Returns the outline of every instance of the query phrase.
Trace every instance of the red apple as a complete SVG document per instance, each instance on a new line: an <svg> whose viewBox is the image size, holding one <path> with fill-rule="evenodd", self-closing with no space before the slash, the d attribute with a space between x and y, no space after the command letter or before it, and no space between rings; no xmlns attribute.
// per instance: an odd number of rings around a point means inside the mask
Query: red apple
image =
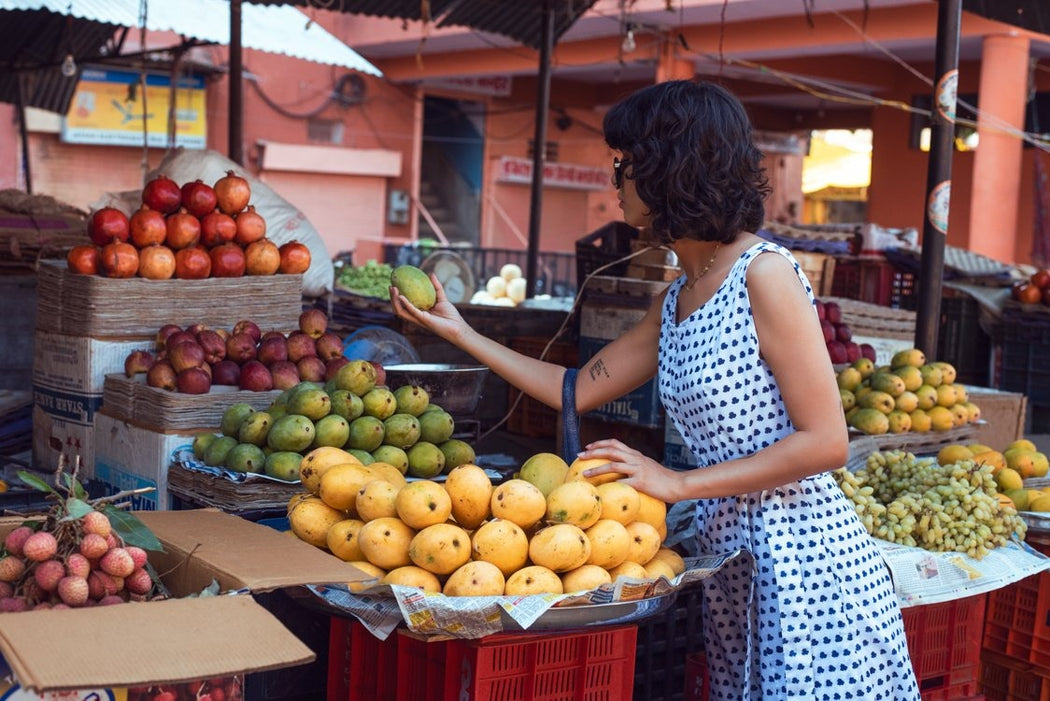
<svg viewBox="0 0 1050 701"><path fill-rule="evenodd" d="M256 358L257 349L255 340L247 333L235 333L226 341L226 357L231 360L241 365Z"/></svg>
<svg viewBox="0 0 1050 701"><path fill-rule="evenodd" d="M321 382L325 381L327 368L325 361L316 356L307 356L299 360L297 364L298 373L301 380L313 382Z"/></svg>
<svg viewBox="0 0 1050 701"><path fill-rule="evenodd" d="M269 366L278 361L284 361L288 360L288 351L287 340L281 335L278 336L265 338L260 342L257 354L257 359L264 364Z"/></svg>
<svg viewBox="0 0 1050 701"><path fill-rule="evenodd" d="M303 358L311 356L317 356L318 354L315 342L310 336L300 331L295 331L287 336L287 356L290 361L297 363Z"/></svg>
<svg viewBox="0 0 1050 701"><path fill-rule="evenodd" d="M844 343L846 351L847 362L852 363L862 357L860 346L856 343L852 341L849 341Z"/></svg>
<svg viewBox="0 0 1050 701"><path fill-rule="evenodd" d="M1047 289L1050 284L1050 269L1040 269L1031 275L1030 282L1041 290Z"/></svg>
<svg viewBox="0 0 1050 701"><path fill-rule="evenodd" d="M268 368L262 363L257 360L250 360L241 366L241 371L238 385L240 389L251 391L268 391L273 389L273 378Z"/></svg>
<svg viewBox="0 0 1050 701"><path fill-rule="evenodd" d="M315 343L316 353L319 358L326 361L343 355L343 342L341 338L333 332L327 331L318 338Z"/></svg>
<svg viewBox="0 0 1050 701"><path fill-rule="evenodd" d="M826 317L825 306L824 302L817 298L814 302L815 309L819 320L823 321Z"/></svg>
<svg viewBox="0 0 1050 701"><path fill-rule="evenodd" d="M836 340L846 343L850 342L852 338L852 333L851 329L848 325L841 323L835 325L835 336Z"/></svg>
<svg viewBox="0 0 1050 701"><path fill-rule="evenodd" d="M273 389L284 390L293 387L301 381L299 369L296 364L288 360L278 360L268 366L273 380Z"/></svg>
<svg viewBox="0 0 1050 701"><path fill-rule="evenodd" d="M841 323L842 319L841 314L841 308L838 303L832 302L824 302L825 312L825 318L835 324Z"/></svg>
<svg viewBox="0 0 1050 701"><path fill-rule="evenodd" d="M324 378L326 381L334 378L338 372L339 369L350 362L345 356L341 356L328 361L325 364L326 369Z"/></svg>
<svg viewBox="0 0 1050 701"><path fill-rule="evenodd" d="M876 360L877 354L875 348L871 344L865 343L861 343L860 348L861 356L868 359L874 363Z"/></svg>
<svg viewBox="0 0 1050 701"><path fill-rule="evenodd" d="M212 381L214 385L235 386L239 385L240 366L235 362L227 358L216 363L212 367Z"/></svg>
<svg viewBox="0 0 1050 701"><path fill-rule="evenodd" d="M253 321L247 320L239 320L234 326L232 330L232 334L246 333L251 336L254 342L257 343L261 340L262 333L260 328Z"/></svg>
<svg viewBox="0 0 1050 701"><path fill-rule="evenodd" d="M156 361L155 356L148 351L142 350L135 350L128 354L125 360L125 375L130 378L138 374L147 373Z"/></svg>
<svg viewBox="0 0 1050 701"><path fill-rule="evenodd" d="M170 363L166 360L157 360L147 373L147 384L152 387L173 391L176 389L176 372Z"/></svg>
<svg viewBox="0 0 1050 701"><path fill-rule="evenodd" d="M830 321L824 318L820 323L825 343L829 343L835 339L836 332L834 324Z"/></svg>
<svg viewBox="0 0 1050 701"><path fill-rule="evenodd" d="M213 365L224 359L226 355L226 341L215 331L207 329L197 332L197 340L204 351L205 362Z"/></svg>
<svg viewBox="0 0 1050 701"><path fill-rule="evenodd" d="M199 367L205 363L205 351L196 341L179 343L168 348L167 359L178 374L187 368Z"/></svg>
<svg viewBox="0 0 1050 701"><path fill-rule="evenodd" d="M176 378L176 384L179 392L187 394L205 394L210 390L211 384L211 377L208 371L200 367L191 367L178 372Z"/></svg>
<svg viewBox="0 0 1050 701"><path fill-rule="evenodd" d="M844 343L834 340L826 344L832 364L841 364L849 362L845 345Z"/></svg>

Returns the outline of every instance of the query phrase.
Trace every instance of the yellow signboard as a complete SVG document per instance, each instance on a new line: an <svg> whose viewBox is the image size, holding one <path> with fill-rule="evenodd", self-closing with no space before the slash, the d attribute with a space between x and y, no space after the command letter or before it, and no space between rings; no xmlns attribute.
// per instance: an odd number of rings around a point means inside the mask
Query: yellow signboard
<svg viewBox="0 0 1050 701"><path fill-rule="evenodd" d="M143 144L143 108L146 112L145 126L148 147L165 147L168 143L170 100L174 93L175 145L190 148L206 148L206 104L204 79L198 76L180 77L173 94L169 75L146 74L145 101L140 74L132 71L87 68L83 71L61 131L61 140L72 143L139 146Z"/></svg>

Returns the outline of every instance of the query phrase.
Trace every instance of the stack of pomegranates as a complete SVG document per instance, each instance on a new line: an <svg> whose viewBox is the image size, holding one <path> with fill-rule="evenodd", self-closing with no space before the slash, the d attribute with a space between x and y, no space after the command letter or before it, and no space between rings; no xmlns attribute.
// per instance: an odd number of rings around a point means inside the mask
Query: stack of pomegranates
<svg viewBox="0 0 1050 701"><path fill-rule="evenodd" d="M148 386L190 394L205 394L215 385L232 386L251 391L285 390L303 381L325 382L349 361L344 357L342 339L327 328L327 314L313 307L300 315L297 329L287 334L277 331L263 332L252 320L240 320L230 331L220 328L210 329L200 323L183 328L171 323L157 330L155 351L135 350L125 358L125 375L130 378L145 372Z"/></svg>
<svg viewBox="0 0 1050 701"><path fill-rule="evenodd" d="M83 274L97 274L114 278L140 277L157 280L304 273L310 265L310 252L306 245L296 241L279 246L266 237L266 221L249 203L251 192L248 181L230 170L211 186L198 179L181 185L161 174L143 187L141 208L130 216L115 207L104 207L94 211L87 226L92 243L76 246L66 255L70 271Z"/></svg>
<svg viewBox="0 0 1050 701"><path fill-rule="evenodd" d="M1042 304L1050 307L1050 269L1039 269L1026 280L1014 283L1011 288L1011 298L1025 304Z"/></svg>

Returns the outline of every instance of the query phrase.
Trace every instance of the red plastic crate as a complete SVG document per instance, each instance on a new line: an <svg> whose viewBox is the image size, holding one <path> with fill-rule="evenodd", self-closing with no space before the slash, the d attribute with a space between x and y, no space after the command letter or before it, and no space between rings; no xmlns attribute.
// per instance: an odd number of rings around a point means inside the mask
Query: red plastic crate
<svg viewBox="0 0 1050 701"><path fill-rule="evenodd" d="M573 634L500 634L474 641L447 641L444 698L453 701L473 699L480 701L557 701L604 699L630 699L632 694L637 630L635 626L620 626Z"/></svg>
<svg viewBox="0 0 1050 701"><path fill-rule="evenodd" d="M849 298L898 309L915 310L917 305L917 292L914 274L901 270L886 259L865 259L841 260L836 262L831 290L831 296Z"/></svg>
<svg viewBox="0 0 1050 701"><path fill-rule="evenodd" d="M693 653L686 658L685 685L683 701L708 701L710 696L710 682L706 654L702 653Z"/></svg>
<svg viewBox="0 0 1050 701"><path fill-rule="evenodd" d="M332 617L330 636L327 701L397 701L398 681L397 667L398 636L394 635L382 641L371 634L361 624L344 619Z"/></svg>
<svg viewBox="0 0 1050 701"><path fill-rule="evenodd" d="M448 646L447 641L429 641L401 630L397 645L397 660L398 674L397 697L398 701L444 701L444 679Z"/></svg>
<svg viewBox="0 0 1050 701"><path fill-rule="evenodd" d="M950 689L964 697L976 695L986 603L986 594L946 602L912 607L903 609L903 619L910 654L923 698L947 698L939 695Z"/></svg>

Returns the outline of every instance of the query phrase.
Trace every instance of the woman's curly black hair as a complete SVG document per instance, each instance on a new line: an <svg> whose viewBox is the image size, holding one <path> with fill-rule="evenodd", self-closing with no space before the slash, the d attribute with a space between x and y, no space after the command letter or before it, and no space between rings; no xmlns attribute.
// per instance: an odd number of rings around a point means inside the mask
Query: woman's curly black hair
<svg viewBox="0 0 1050 701"><path fill-rule="evenodd" d="M764 200L771 190L761 164L763 156L753 143L751 125L741 103L724 88L711 83L680 80L660 83L640 90L612 107L603 120L604 137L609 146L624 153L627 177L633 180L640 199L650 208L652 237L666 243L685 237L711 241L729 242L741 231L756 231L764 221Z"/></svg>

